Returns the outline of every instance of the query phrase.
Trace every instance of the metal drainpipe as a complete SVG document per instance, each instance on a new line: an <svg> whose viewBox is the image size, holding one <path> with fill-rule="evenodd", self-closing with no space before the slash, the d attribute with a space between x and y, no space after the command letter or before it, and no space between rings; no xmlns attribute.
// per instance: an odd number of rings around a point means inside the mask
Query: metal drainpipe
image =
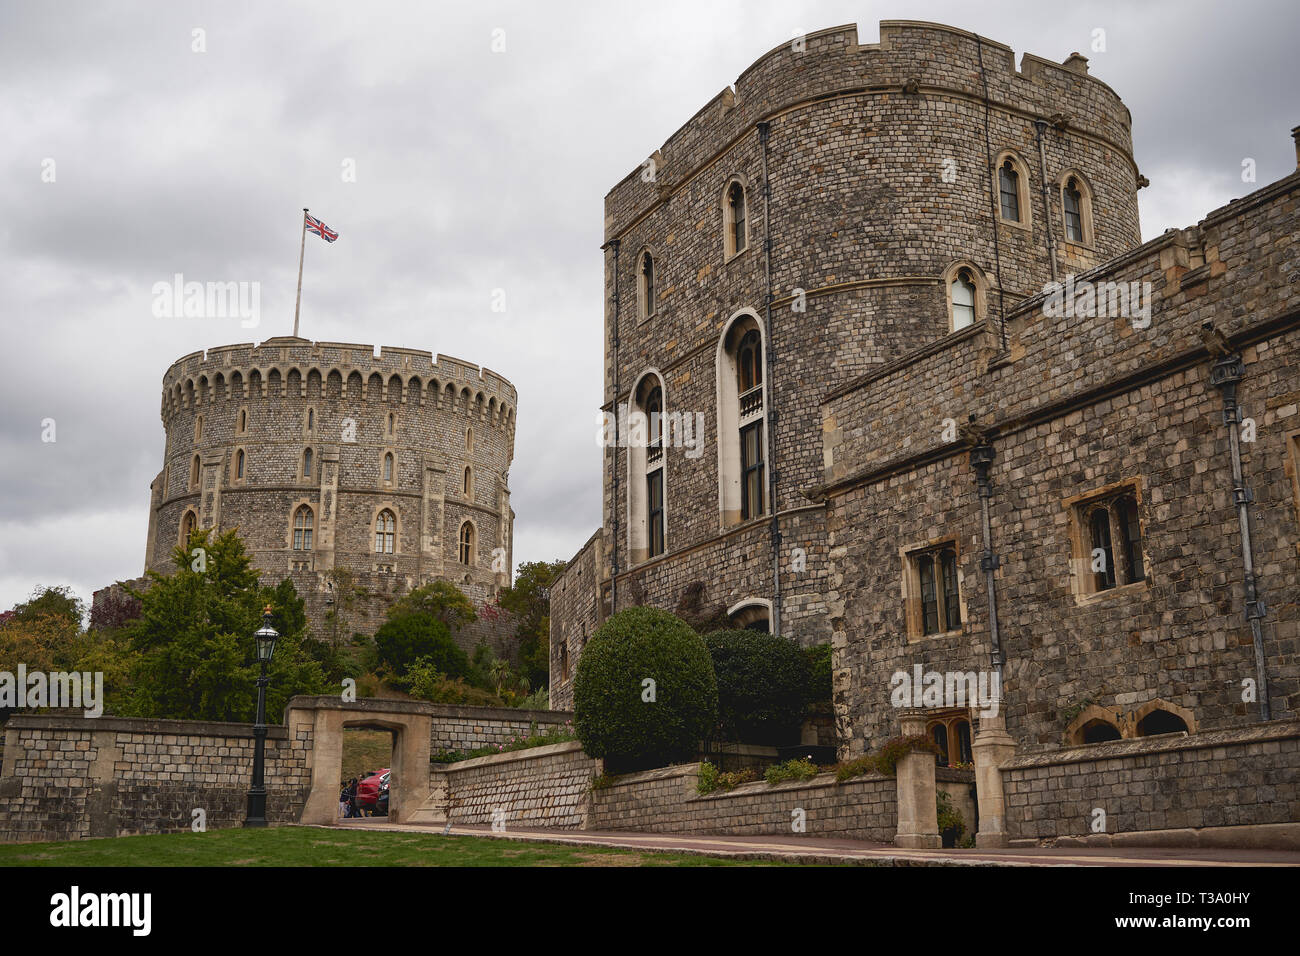
<svg viewBox="0 0 1300 956"><path fill-rule="evenodd" d="M985 574L991 647L991 662L998 679L999 693L1003 695L1003 657L998 620L996 590L994 574L1001 562L992 549L989 503L992 493L989 471L995 456L995 451L987 437L970 450L970 462L976 473L978 492L981 502L983 552L980 565Z"/></svg>
<svg viewBox="0 0 1300 956"><path fill-rule="evenodd" d="M778 511L775 424L778 416L771 407L775 394L772 375L775 362L774 330L772 324L772 302L770 205L771 193L768 169L768 144L770 124L764 121L757 124L761 147L764 211L765 320L767 335L767 366L765 378L768 401L764 403L769 464L769 503L771 510L770 533L773 569L773 598L771 618L771 631L773 635L780 635L781 609L780 556L781 535L779 528Z"/></svg>
<svg viewBox="0 0 1300 956"><path fill-rule="evenodd" d="M1057 281L1058 273L1050 210L1050 204L1043 134L1048 125L1047 120L1037 119L1034 124L1036 131L1040 165L1040 188L1043 204L1044 221L1051 278L1053 282Z"/></svg>
<svg viewBox="0 0 1300 956"><path fill-rule="evenodd" d="M1262 632L1262 621L1267 611L1265 603L1260 596L1254 568L1250 528L1249 504L1254 500L1253 495L1244 482L1240 450L1238 427L1242 420L1240 406L1237 402L1237 387L1244 375L1244 366L1240 354L1222 356L1213 364L1210 377L1212 385L1220 389L1223 399L1223 421L1228 427L1233 483L1233 493L1239 521L1245 584L1245 613L1252 632L1261 715L1262 720L1271 720L1271 715Z"/></svg>
<svg viewBox="0 0 1300 956"><path fill-rule="evenodd" d="M618 497L619 487L618 472L619 422L618 408L619 390L619 362L618 358L620 305L619 286L619 254L620 240L614 239L608 243L614 253L613 312L613 331L611 343L612 357L614 437L614 446L611 456L613 498L611 507L613 527L613 536L611 556L611 617L617 610L618 543L620 524L618 518Z"/></svg>

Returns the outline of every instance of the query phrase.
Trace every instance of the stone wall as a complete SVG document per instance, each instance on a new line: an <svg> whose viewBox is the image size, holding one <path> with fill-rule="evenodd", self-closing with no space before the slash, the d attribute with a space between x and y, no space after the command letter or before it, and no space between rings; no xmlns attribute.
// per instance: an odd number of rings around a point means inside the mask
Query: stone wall
<svg viewBox="0 0 1300 956"><path fill-rule="evenodd" d="M1243 700L1243 681L1257 678L1251 632L1245 613L1244 569L1222 397L1209 381L1214 359L1202 342L1203 324L1214 323L1245 363L1238 399L1256 431L1241 445L1259 587L1268 608L1262 633L1273 718L1294 716L1300 703L1298 524L1300 445L1300 290L1296 241L1300 236L1300 176L1293 175L1212 213L1195 228L1170 232L1080 278L1091 282L1150 283L1151 325L1139 329L1127 315L1048 315L1041 295L1010 311L1005 352L994 328L973 327L830 393L823 406L824 481L837 598L833 607L837 717L843 752L852 757L895 732L889 680L897 670L988 671L991 651L979 500L967 442L944 428L973 416L994 450L990 515L1005 680L1006 728L1024 749L1046 752L1066 745L1070 715L1091 704L1111 712L1131 712L1158 701L1187 713L1192 730L1219 729L1260 719L1259 703ZM1073 503L1124 486L1135 490L1145 579L1088 594L1089 567L1072 536ZM908 624L906 551L948 541L957 554L961 627L922 638Z"/></svg>
<svg viewBox="0 0 1300 956"><path fill-rule="evenodd" d="M572 721L573 713L566 711L552 711L431 704L422 709L432 716L430 751L434 755L441 751L466 751L504 743L514 738L527 737L531 731L541 735Z"/></svg>
<svg viewBox="0 0 1300 956"><path fill-rule="evenodd" d="M250 725L210 722L13 715L5 727L5 759L0 775L0 842L31 842L191 830L194 809L204 810L208 830L242 826L251 779L254 741ZM269 727L266 749L267 818L275 823L296 821L309 789L308 755L312 746L311 730L299 730L291 741L286 727Z"/></svg>
<svg viewBox="0 0 1300 956"><path fill-rule="evenodd" d="M495 823L494 813L501 810L500 823L508 829L519 827L543 827L574 830L582 825L590 783L599 766L598 762L584 754L579 743L575 741L467 760L434 768L431 775L432 807L438 808L453 825L490 825Z"/></svg>
<svg viewBox="0 0 1300 956"><path fill-rule="evenodd" d="M1212 827L1277 827L1240 837L1247 844L1276 848L1287 845L1300 847L1300 721L1290 720L1193 735L1175 734L1087 745L1044 754L1019 755L1002 768L1008 834L1012 839L1089 838L1095 843L1106 840L1091 830L1097 808L1105 812L1105 834L1132 836L1139 831L1183 831L1164 835L1185 845L1197 845L1192 831ZM1215 838L1226 844L1232 834L1219 832Z"/></svg>
<svg viewBox="0 0 1300 956"><path fill-rule="evenodd" d="M837 783L833 774L822 774L810 781L772 786L762 781L742 785L731 791L701 795L696 792L699 764L689 764L615 777L609 785L592 791L586 828L594 830L626 830L685 833L713 833L730 835L791 834L795 809L805 811L806 833L811 836L851 838L892 845L897 828L896 779L872 774Z"/></svg>

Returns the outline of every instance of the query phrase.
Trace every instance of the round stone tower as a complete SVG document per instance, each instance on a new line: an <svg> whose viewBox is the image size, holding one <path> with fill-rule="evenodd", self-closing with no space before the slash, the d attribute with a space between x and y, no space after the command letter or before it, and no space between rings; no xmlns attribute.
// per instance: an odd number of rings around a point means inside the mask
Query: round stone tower
<svg viewBox="0 0 1300 956"><path fill-rule="evenodd" d="M320 636L342 638L355 631L372 633L392 599L435 578L454 582L481 608L511 579L513 519L507 482L514 442L516 391L508 381L487 369L425 351L275 337L260 344L227 345L176 360L164 375L161 414L166 433L164 468L154 481L145 567L169 573L174 568L173 553L190 528L238 529L265 582L292 579ZM456 637L468 651L484 639L501 655L512 651L490 611Z"/></svg>

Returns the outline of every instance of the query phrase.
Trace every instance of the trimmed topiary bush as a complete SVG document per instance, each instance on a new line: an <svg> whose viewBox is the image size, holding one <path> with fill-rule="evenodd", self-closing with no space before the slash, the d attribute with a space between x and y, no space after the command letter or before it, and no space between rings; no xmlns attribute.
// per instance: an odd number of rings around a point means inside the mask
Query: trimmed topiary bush
<svg viewBox="0 0 1300 956"><path fill-rule="evenodd" d="M615 614L596 630L581 652L574 683L574 727L587 755L603 759L613 772L652 768L691 760L717 721L717 688L709 653L702 639L689 626L669 612L649 607L633 607ZM647 679L654 681L652 701L648 699Z"/></svg>
<svg viewBox="0 0 1300 956"><path fill-rule="evenodd" d="M831 702L833 696L832 663L832 650L829 642L805 648L804 653L810 666L809 703Z"/></svg>
<svg viewBox="0 0 1300 956"><path fill-rule="evenodd" d="M795 643L785 638L748 630L725 630L706 634L704 639L711 656L718 686L720 731L723 739L748 743L782 745L797 743L808 702L809 668L807 657Z"/></svg>

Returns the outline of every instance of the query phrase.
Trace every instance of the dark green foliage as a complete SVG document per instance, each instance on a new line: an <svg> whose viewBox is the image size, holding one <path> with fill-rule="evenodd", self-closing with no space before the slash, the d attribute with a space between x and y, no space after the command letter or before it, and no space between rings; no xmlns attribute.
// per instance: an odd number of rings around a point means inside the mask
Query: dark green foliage
<svg viewBox="0 0 1300 956"><path fill-rule="evenodd" d="M575 729L587 755L605 759L610 767L618 771L656 767L693 759L701 740L711 731L717 720L717 687L708 650L700 637L674 614L650 607L633 607L616 613L592 634L579 659L574 686ZM654 680L654 702L647 701L646 679Z"/></svg>
<svg viewBox="0 0 1300 956"><path fill-rule="evenodd" d="M43 616L53 616L61 618L80 629L85 611L84 602L74 594L68 586L58 587L37 587L27 601L15 605L12 611L12 620L27 622Z"/></svg>
<svg viewBox="0 0 1300 956"><path fill-rule="evenodd" d="M255 711L257 666L252 635L262 624L263 606L272 604L272 622L281 635L268 671L267 716L277 722L287 700L297 694L316 694L326 690L323 672L302 646L305 622L302 603L287 580L275 588L262 588L236 531L226 531L210 541L210 531L195 531L186 548L177 548L173 555L178 569L169 577L150 571L151 589L132 596L141 601L141 615L120 632L138 658L133 666L130 697L122 709L127 715L160 718L252 721ZM202 560L194 556L202 548Z"/></svg>
<svg viewBox="0 0 1300 956"><path fill-rule="evenodd" d="M433 666L443 674L455 677L466 675L469 664L468 657L452 638L448 625L431 614L408 613L390 618L375 633L375 644L381 661L389 667L393 674L400 677L420 658L429 658Z"/></svg>
<svg viewBox="0 0 1300 956"><path fill-rule="evenodd" d="M748 630L722 630L703 636L712 660L718 688L720 734L723 739L748 743L780 745L795 743L807 708L809 670L808 659L798 646L785 638Z"/></svg>
<svg viewBox="0 0 1300 956"><path fill-rule="evenodd" d="M808 662L810 671L808 698L810 703L831 702L833 694L832 671L832 649L828 642L803 649Z"/></svg>
<svg viewBox="0 0 1300 956"><path fill-rule="evenodd" d="M897 761L909 753L915 751L930 753L937 753L937 747L929 737L924 735L897 737L886 740L876 752L839 764L836 768L837 781L841 782L868 773L879 773L886 776L894 776L897 771Z"/></svg>
<svg viewBox="0 0 1300 956"><path fill-rule="evenodd" d="M502 590L499 600L501 608L513 614L518 622L516 633L518 639L520 673L533 688L547 687L549 680L549 635L550 589L567 566L564 560L549 562L527 562L520 565L513 585Z"/></svg>

